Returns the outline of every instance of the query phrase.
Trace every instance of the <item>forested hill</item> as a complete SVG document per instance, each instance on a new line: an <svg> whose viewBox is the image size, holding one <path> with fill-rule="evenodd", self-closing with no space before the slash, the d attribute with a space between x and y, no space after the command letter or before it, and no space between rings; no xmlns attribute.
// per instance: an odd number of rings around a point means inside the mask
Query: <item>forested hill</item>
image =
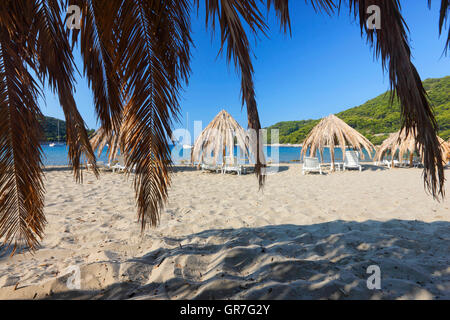
<svg viewBox="0 0 450 320"><path fill-rule="evenodd" d="M371 140L375 144L379 144L391 133L399 130L401 121L400 112L400 106L396 98L391 106L390 102L390 92L385 93L361 105L336 114L340 118ZM427 79L423 83L434 109L435 116L439 127L439 135L445 140L450 139L450 76L438 79ZM288 143L297 144L302 142L310 131L320 120L303 120L299 121L292 121L280 122L266 129L279 129L280 143ZM270 130L268 132L270 140Z"/></svg>
<svg viewBox="0 0 450 320"><path fill-rule="evenodd" d="M44 142L55 142L57 141L62 142L66 142L66 122L52 117L47 117L45 116L40 122L44 132ZM93 134L94 130L88 130L89 135ZM58 137L58 122L59 124L59 140Z"/></svg>

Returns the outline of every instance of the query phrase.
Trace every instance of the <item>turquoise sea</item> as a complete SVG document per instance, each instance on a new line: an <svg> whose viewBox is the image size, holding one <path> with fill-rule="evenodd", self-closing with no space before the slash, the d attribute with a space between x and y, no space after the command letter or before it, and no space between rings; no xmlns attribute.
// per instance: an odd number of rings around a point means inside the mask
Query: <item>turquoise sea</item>
<svg viewBox="0 0 450 320"><path fill-rule="evenodd" d="M301 147L277 147L265 146L264 151L266 157L271 158L274 163L287 163L300 160ZM43 162L45 166L54 165L68 165L68 150L66 144L58 144L52 147L47 144L42 145L44 155ZM172 157L175 164L179 164L183 160L190 160L190 150L188 149L174 148L172 145ZM323 163L330 163L330 154L328 149L325 149ZM342 151L336 148L335 155L335 161L342 161ZM107 162L106 148L98 159L98 161L102 161ZM366 161L371 159L366 157ZM237 150L235 150L235 154L237 154Z"/></svg>

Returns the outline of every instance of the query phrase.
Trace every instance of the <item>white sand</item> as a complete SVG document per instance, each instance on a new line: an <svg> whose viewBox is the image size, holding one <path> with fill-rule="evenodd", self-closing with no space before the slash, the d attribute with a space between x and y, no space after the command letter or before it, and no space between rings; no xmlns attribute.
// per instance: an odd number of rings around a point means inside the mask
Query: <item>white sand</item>
<svg viewBox="0 0 450 320"><path fill-rule="evenodd" d="M70 172L65 170L47 172L45 213L48 221L42 247L34 255L27 253L9 258L7 252L0 253L0 299L77 298L236 299L450 299L450 200L438 203L424 192L421 169L376 170L373 166L362 172L342 172L324 176L314 175L302 176L300 165L285 165L280 173L269 176L263 192L259 192L255 175L239 176L204 173L188 168L179 168L174 175L168 203L158 228L147 230L141 238L136 216L132 180L127 181L122 174L104 173L99 181L88 173L82 186L74 183ZM366 285L368 265L378 265L381 269L381 290L369 290ZM67 287L68 267L79 267L81 272L81 290L71 290ZM449 181L445 190L450 197Z"/></svg>

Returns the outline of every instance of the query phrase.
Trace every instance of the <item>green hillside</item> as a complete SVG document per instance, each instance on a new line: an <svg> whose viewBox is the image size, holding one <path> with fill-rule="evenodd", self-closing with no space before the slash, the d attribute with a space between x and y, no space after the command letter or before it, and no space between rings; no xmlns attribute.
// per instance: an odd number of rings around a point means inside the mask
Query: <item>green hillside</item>
<svg viewBox="0 0 450 320"><path fill-rule="evenodd" d="M45 135L44 141L58 141L58 121L59 123L59 141L61 141L62 142L66 140L66 125L65 121L56 119L57 118L49 117L44 117L40 122L44 132L44 137Z"/></svg>
<svg viewBox="0 0 450 320"><path fill-rule="evenodd" d="M390 92L385 93L361 105L336 114L340 118L348 124L363 134L375 144L379 144L391 133L400 129L401 118L400 115L400 106L396 98L391 106L390 102ZM435 116L437 120L439 128L439 135L446 140L450 138L450 76L438 79L427 79L423 83L434 109ZM309 132L320 120L303 120L301 121L293 121L281 122L267 128L270 129L279 129L280 143L290 143L294 144L301 143L305 138ZM270 130L269 129L268 135L270 140Z"/></svg>
<svg viewBox="0 0 450 320"><path fill-rule="evenodd" d="M40 122L43 129L44 135L44 142L54 142L58 141L61 142L66 142L66 122L52 117L44 117ZM92 129L87 131L90 136L95 132ZM59 123L59 140L58 137L58 121Z"/></svg>

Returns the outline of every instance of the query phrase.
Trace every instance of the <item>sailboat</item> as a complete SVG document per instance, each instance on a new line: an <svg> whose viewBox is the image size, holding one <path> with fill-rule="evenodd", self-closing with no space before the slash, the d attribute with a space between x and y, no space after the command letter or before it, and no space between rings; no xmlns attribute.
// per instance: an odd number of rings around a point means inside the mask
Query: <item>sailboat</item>
<svg viewBox="0 0 450 320"><path fill-rule="evenodd" d="M58 133L57 138L57 142L59 142L59 119L57 119L57 129L58 127L57 131ZM50 142L49 147L55 147L56 144L55 143L51 143Z"/></svg>
<svg viewBox="0 0 450 320"><path fill-rule="evenodd" d="M184 143L186 144L183 144L183 149L192 149L193 146L188 143ZM189 117L187 112L186 128L187 133L189 131L188 129L189 119L188 121ZM184 137L183 142L188 142L187 139L186 135L185 138Z"/></svg>

